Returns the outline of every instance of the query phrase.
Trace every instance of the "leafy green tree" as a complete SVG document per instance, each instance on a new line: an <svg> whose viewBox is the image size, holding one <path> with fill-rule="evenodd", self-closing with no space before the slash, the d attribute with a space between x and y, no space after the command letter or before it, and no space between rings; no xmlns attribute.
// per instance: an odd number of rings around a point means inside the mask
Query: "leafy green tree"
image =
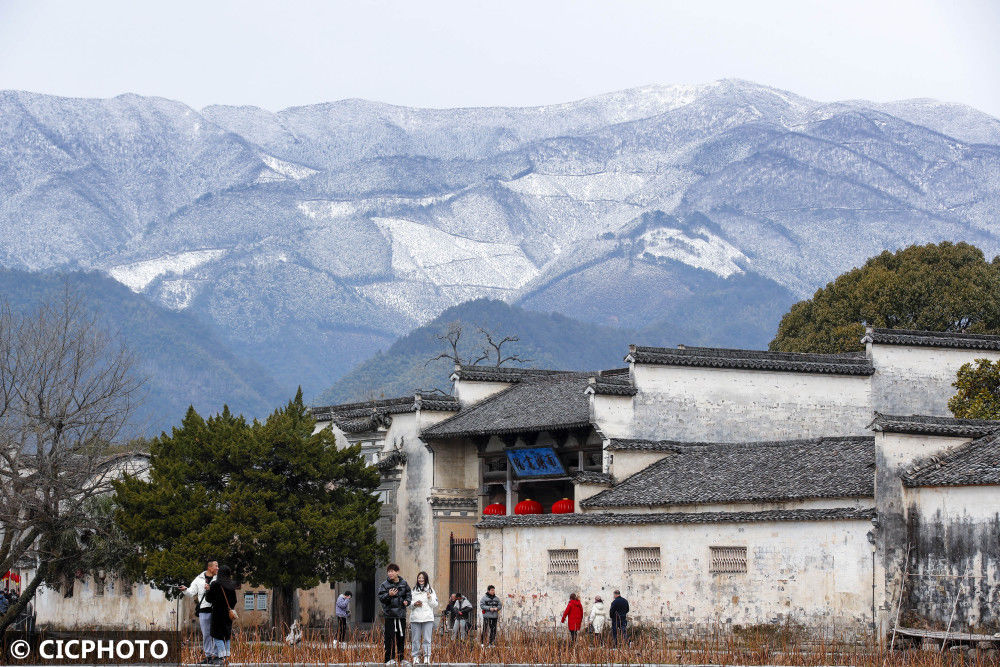
<svg viewBox="0 0 1000 667"><path fill-rule="evenodd" d="M835 353L861 350L865 325L888 328L999 333L1000 327L1000 258L987 263L981 250L967 243L943 242L939 244L914 245L895 252L886 251L868 260L863 266L844 273L808 299L794 304L780 322L777 334L768 347L773 351Z"/></svg>
<svg viewBox="0 0 1000 667"><path fill-rule="evenodd" d="M205 421L192 407L171 435L164 434L152 441L150 469L145 477L132 476L116 483L117 521L125 534L139 546L138 560L143 579L168 592L177 585L189 582L208 558L230 565L239 579L275 589L272 620L278 629L291 623L294 590L313 587L324 581L351 581L385 558L386 546L377 540L374 525L381 507L373 492L379 484L378 473L361 459L359 446L338 449L329 428L313 434L315 421L303 403L301 389L293 400L262 422L249 423L227 410Z"/></svg>
<svg viewBox="0 0 1000 667"><path fill-rule="evenodd" d="M994 363L987 359L978 359L973 363L963 364L957 374L956 381L952 384L959 391L948 401L948 406L955 417L977 419L1000 419L1000 362Z"/></svg>

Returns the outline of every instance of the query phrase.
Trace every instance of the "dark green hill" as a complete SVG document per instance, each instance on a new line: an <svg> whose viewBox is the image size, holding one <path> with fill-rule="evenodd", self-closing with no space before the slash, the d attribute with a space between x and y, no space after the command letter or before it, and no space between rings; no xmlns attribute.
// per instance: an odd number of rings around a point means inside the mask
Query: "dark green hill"
<svg viewBox="0 0 1000 667"><path fill-rule="evenodd" d="M86 307L94 313L105 328L121 337L136 357L136 371L147 380L142 404L136 415L134 427L139 434L156 434L179 422L188 406L192 404L203 414L221 409L227 403L234 411L251 416L264 416L285 397L278 396L273 380L258 366L239 359L228 350L214 330L189 313L172 311L150 302L146 297L132 292L106 275L95 272L74 272L62 274L38 273L0 269L0 293L15 310L26 311L61 291L66 281L84 298Z"/></svg>
<svg viewBox="0 0 1000 667"><path fill-rule="evenodd" d="M450 360L427 361L446 349L444 344L434 336L445 331L451 322L462 323L464 332L460 352L466 357L477 355L483 337L476 330L478 325L498 336L517 335L521 340L504 346L504 353L514 353L531 360L526 366L575 370L589 370L622 366L628 343L635 335L623 330L587 324L562 315L533 312L496 300L478 299L448 309L432 321L399 339L387 350L362 363L314 400L314 404L332 404L383 396L407 395L417 389L442 389L447 393L450 389L449 376L454 366Z"/></svg>

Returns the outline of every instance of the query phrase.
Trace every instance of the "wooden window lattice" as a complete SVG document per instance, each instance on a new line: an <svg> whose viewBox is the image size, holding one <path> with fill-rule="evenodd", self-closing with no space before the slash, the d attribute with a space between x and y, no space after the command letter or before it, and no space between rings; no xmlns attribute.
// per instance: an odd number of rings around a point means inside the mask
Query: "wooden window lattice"
<svg viewBox="0 0 1000 667"><path fill-rule="evenodd" d="M659 572L661 569L660 547L632 547L625 549L626 572Z"/></svg>
<svg viewBox="0 0 1000 667"><path fill-rule="evenodd" d="M579 572L579 561L578 550L573 549L548 550L549 561L548 574L575 574Z"/></svg>
<svg viewBox="0 0 1000 667"><path fill-rule="evenodd" d="M710 573L747 573L747 547L730 547L714 546L710 548Z"/></svg>

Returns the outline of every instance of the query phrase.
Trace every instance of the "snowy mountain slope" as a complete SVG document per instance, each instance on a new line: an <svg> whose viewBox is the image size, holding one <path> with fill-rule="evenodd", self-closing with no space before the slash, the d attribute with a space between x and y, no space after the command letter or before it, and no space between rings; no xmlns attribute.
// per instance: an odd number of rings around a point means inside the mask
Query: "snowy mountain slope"
<svg viewBox="0 0 1000 667"><path fill-rule="evenodd" d="M854 101L826 104L746 81L727 80L699 86L650 86L559 105L533 108L413 109L355 99L272 112L248 107L212 106L199 112L174 101L128 95L106 100L79 100L16 92L0 92L0 265L31 269L98 268L168 306L212 321L236 349L264 365L284 388L318 390L388 343L461 301L488 296L589 321L638 329L667 317L745 333L742 345L763 345L786 305L883 249L944 239L973 241L991 255L1000 251L996 222L1000 217L1000 121L965 107L920 100L881 104Z"/></svg>

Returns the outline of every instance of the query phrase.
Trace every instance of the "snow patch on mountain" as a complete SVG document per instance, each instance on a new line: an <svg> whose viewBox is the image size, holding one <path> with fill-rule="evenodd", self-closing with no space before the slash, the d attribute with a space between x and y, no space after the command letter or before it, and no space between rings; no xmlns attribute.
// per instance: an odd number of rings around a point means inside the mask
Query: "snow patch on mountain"
<svg viewBox="0 0 1000 667"><path fill-rule="evenodd" d="M283 177L295 180L306 178L318 172L314 169L290 162L282 160L267 154L262 154L261 158L271 171Z"/></svg>
<svg viewBox="0 0 1000 667"><path fill-rule="evenodd" d="M649 180L642 174L626 172L601 172L588 174L552 174L532 173L520 178L502 184L508 189L520 194L538 197L562 197L587 201L620 201L628 198L642 189Z"/></svg>
<svg viewBox="0 0 1000 667"><path fill-rule="evenodd" d="M661 258L676 260L693 267L713 272L723 278L727 278L735 274L743 274L741 266L750 260L738 249L723 239L704 228L700 228L690 231L662 227L647 231L639 237L643 244L641 254Z"/></svg>
<svg viewBox="0 0 1000 667"><path fill-rule="evenodd" d="M225 255L227 251L223 249L206 249L165 255L157 258L109 267L107 271L113 278L135 292L142 292L155 280L163 275L174 274L181 275L206 263L217 259Z"/></svg>
<svg viewBox="0 0 1000 667"><path fill-rule="evenodd" d="M423 279L435 285L462 285L495 288L515 289L525 284L538 274L538 268L516 244L485 242L455 235L409 220L390 218L373 218L391 245L391 267L396 276L405 279Z"/></svg>
<svg viewBox="0 0 1000 667"><path fill-rule="evenodd" d="M362 198L351 200L308 200L299 202L295 208L307 217L314 220L331 220L359 215L366 215L392 208L424 208L453 199L455 195L450 193L446 195L419 197L378 197Z"/></svg>

